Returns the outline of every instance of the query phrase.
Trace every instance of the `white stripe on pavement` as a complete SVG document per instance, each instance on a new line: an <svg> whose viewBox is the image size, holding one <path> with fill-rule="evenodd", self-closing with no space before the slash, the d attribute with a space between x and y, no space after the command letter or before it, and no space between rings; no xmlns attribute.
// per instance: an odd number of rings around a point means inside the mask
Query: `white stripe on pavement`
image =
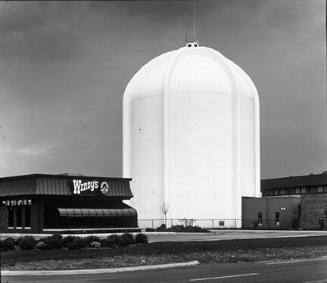
<svg viewBox="0 0 327 283"><path fill-rule="evenodd" d="M190 279L191 282L198 281L212 280L221 279L232 278L237 277L254 276L259 275L259 273L250 273L248 274L243 274L231 275L215 277L200 278Z"/></svg>
<svg viewBox="0 0 327 283"><path fill-rule="evenodd" d="M321 280L307 281L304 283L326 283L327 281L327 279L321 279Z"/></svg>
<svg viewBox="0 0 327 283"><path fill-rule="evenodd" d="M319 261L323 261L327 260L327 257L325 256L322 257L310 259L303 259L287 260L271 262L264 263L267 265L283 264L294 263L304 262Z"/></svg>

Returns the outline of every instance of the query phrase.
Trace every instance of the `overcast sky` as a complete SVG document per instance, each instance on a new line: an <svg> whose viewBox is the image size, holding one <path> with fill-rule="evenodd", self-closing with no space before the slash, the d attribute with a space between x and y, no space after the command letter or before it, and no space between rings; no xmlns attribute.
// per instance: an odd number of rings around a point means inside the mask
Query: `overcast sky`
<svg viewBox="0 0 327 283"><path fill-rule="evenodd" d="M136 71L151 59L165 52L179 48L185 44L185 30L192 34L193 4L187 1L161 2L123 2L0 2L0 176L36 173L53 173L72 172L90 175L122 176L122 99L125 86ZM200 45L212 47L239 65L250 75L256 86L260 97L261 111L261 170L263 178L315 173L327 170L327 136L325 82L326 71L325 48L325 0L229 0L209 1L201 0L197 5L197 26Z"/></svg>

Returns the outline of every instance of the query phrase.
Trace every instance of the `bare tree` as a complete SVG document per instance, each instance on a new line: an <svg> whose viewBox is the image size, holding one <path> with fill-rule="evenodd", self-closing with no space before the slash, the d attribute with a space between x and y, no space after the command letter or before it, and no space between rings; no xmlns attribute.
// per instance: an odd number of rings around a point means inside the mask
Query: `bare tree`
<svg viewBox="0 0 327 283"><path fill-rule="evenodd" d="M169 205L166 203L164 201L161 207L161 210L164 215L164 219L166 227L167 227L167 214L169 209Z"/></svg>

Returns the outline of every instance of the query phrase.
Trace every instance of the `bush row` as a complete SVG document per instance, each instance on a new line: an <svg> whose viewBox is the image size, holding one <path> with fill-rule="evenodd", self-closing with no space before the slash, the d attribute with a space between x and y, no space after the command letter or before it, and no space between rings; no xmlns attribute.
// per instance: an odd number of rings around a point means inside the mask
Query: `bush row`
<svg viewBox="0 0 327 283"><path fill-rule="evenodd" d="M165 224L162 224L162 225L156 228L157 229L150 228L146 228L146 231L149 232L157 231L158 232L210 232L206 229L202 228L199 226L195 226L187 225L189 226L179 225L174 225L168 228L167 228Z"/></svg>
<svg viewBox="0 0 327 283"><path fill-rule="evenodd" d="M63 237L59 234L54 234L54 235L37 240L31 236L25 236L17 239L9 238L0 241L0 247L1 251L13 250L15 245L19 246L21 250L30 250L36 248L42 250L49 250L65 248L71 249L71 250L84 248L89 247L94 248L109 247L113 247L117 246L121 247L139 243L145 244L148 243L148 239L146 235L141 233L136 234L135 237L130 233L125 233L121 235L112 234L106 238L102 239L96 236L90 236L83 238L82 237L70 236Z"/></svg>

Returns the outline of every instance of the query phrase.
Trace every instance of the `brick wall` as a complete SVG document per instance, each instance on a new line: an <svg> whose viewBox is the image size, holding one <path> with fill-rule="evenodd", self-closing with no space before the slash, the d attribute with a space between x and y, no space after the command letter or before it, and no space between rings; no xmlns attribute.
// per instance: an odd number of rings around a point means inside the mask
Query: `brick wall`
<svg viewBox="0 0 327 283"><path fill-rule="evenodd" d="M301 200L301 219L300 217L301 228L306 229L319 229L320 227L319 222L319 218L323 217L325 227L327 226L327 222L326 218L325 209L327 209L327 193L321 193L317 194L312 194L302 195Z"/></svg>

